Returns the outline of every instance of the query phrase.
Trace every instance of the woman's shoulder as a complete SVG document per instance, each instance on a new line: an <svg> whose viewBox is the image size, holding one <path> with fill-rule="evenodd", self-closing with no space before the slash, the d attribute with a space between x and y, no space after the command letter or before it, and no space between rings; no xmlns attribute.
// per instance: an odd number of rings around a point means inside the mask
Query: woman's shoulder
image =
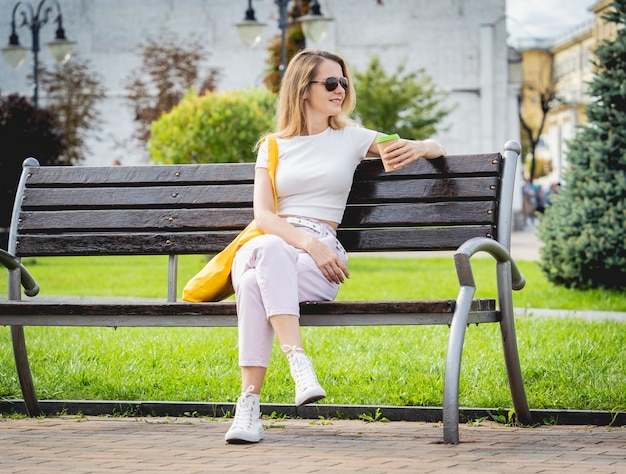
<svg viewBox="0 0 626 474"><path fill-rule="evenodd" d="M355 122L351 122L340 128L335 129L331 129L333 133L338 133L346 135L369 135L377 133L376 131L366 128Z"/></svg>
<svg viewBox="0 0 626 474"><path fill-rule="evenodd" d="M332 129L332 133L339 137L353 141L372 141L375 139L377 132L373 130L364 127L356 123L347 125L339 129Z"/></svg>

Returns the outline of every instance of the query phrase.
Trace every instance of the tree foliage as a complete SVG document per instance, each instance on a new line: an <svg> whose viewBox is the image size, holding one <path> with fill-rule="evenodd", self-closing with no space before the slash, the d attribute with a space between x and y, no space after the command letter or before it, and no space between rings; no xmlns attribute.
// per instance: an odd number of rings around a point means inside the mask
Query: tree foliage
<svg viewBox="0 0 626 474"><path fill-rule="evenodd" d="M142 64L138 69L132 71L127 81L129 95L138 125L138 129L135 135L140 141L147 141L150 135L150 125L164 113L168 112L180 102L190 88L195 88L202 94L215 90L219 76L219 70L211 67L201 80L200 66L207 56L203 46L197 39L186 46L181 45L176 37L172 35L167 35L163 38L150 39L144 44L140 45Z"/></svg>
<svg viewBox="0 0 626 474"><path fill-rule="evenodd" d="M268 89L274 93L278 93L280 86L281 79L280 75L281 61L281 37L277 36L270 40L268 47L269 56L267 62L268 67L263 82ZM300 23L294 23L287 28L285 34L286 40L285 44L286 50L286 58L287 64L299 51L305 47L305 38Z"/></svg>
<svg viewBox="0 0 626 474"><path fill-rule="evenodd" d="M570 142L567 158L571 168L564 175L566 186L547 208L540 226L540 237L545 244L542 250L542 269L551 281L568 287L587 288L595 287L626 288L626 41L626 0L613 0L604 19L619 25L614 39L603 41L596 51L596 71L590 84L589 93L593 100L586 107L587 123L579 129L574 139Z"/></svg>
<svg viewBox="0 0 626 474"><path fill-rule="evenodd" d="M170 164L224 162L247 162L254 161L256 157L253 152L253 147L261 134L273 130L275 113L276 96L265 89L252 89L248 90L200 95L190 91L179 104L152 124L149 151L153 161Z"/></svg>
<svg viewBox="0 0 626 474"><path fill-rule="evenodd" d="M0 157L0 228L8 228L10 221L14 198L22 169L22 161L29 157L36 157L41 165L51 165L66 164L59 160L65 150L65 136L55 116L47 110L35 108L29 100L17 94L13 94L5 97L0 95L0 142L2 146L2 153Z"/></svg>
<svg viewBox="0 0 626 474"><path fill-rule="evenodd" d="M288 64L291 59L299 51L305 47L306 43L301 23L296 20L299 17L308 14L310 9L310 0L300 0L302 1L292 2L291 7L287 13L289 25L286 29L285 36L286 64ZM279 34L270 40L267 50L268 51L267 68L263 82L268 89L275 94L279 91L281 79L281 47L282 43L281 36Z"/></svg>
<svg viewBox="0 0 626 474"><path fill-rule="evenodd" d="M92 73L88 62L79 60L74 56L71 61L50 71L46 69L40 70L40 82L47 95L46 110L57 117L58 124L65 132L65 153L59 157L58 162L64 164L78 164L89 151L86 146L86 137L88 132L99 129L98 125L101 115L96 106L97 102L105 97L105 91L98 77Z"/></svg>
<svg viewBox="0 0 626 474"><path fill-rule="evenodd" d="M356 116L363 126L389 133L397 133L402 137L414 139L422 139L432 136L437 130L437 125L451 112L452 108L446 108L442 103L448 95L436 86L423 69L413 72L406 73L403 65L398 66L395 71L390 75L386 73L377 57L372 57L367 70L363 72L355 71L354 75L357 98Z"/></svg>

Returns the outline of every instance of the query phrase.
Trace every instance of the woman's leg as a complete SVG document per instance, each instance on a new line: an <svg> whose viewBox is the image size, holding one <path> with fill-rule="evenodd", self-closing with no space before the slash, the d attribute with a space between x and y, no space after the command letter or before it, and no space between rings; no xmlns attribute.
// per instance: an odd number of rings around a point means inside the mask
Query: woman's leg
<svg viewBox="0 0 626 474"><path fill-rule="evenodd" d="M296 265L297 267L298 251L278 237L271 235L263 235L247 243L237 252L232 270L232 278L237 304L239 339L239 365L243 367L268 367L273 343L274 329L270 321L273 316L290 314L297 320L299 308Z"/></svg>
<svg viewBox="0 0 626 474"><path fill-rule="evenodd" d="M243 246L237 253L232 270L233 285L235 289L239 322L239 358L242 374L242 395L238 402L235 421L226 436L227 442L256 442L263 438L262 427L259 420L258 399L271 354L274 331L281 343L289 361L292 375L296 384L296 405L302 405L324 397L325 393L318 382L309 359L303 352L299 321L299 302L309 300L329 300L335 297L339 286L326 280L310 255L289 245L277 236L267 235L257 238Z"/></svg>

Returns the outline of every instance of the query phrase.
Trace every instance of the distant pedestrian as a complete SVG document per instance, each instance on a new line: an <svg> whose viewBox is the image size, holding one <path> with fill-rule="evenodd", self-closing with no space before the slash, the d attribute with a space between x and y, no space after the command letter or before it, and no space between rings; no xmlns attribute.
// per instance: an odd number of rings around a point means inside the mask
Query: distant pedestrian
<svg viewBox="0 0 626 474"><path fill-rule="evenodd" d="M556 182L553 182L550 186L547 192L546 192L544 201L544 205L547 205L551 204L552 197L558 194L560 189L560 183Z"/></svg>
<svg viewBox="0 0 626 474"><path fill-rule="evenodd" d="M534 225L535 217L535 213L537 205L536 194L535 189L531 182L526 180L522 188L523 202L524 224L525 226L529 225Z"/></svg>

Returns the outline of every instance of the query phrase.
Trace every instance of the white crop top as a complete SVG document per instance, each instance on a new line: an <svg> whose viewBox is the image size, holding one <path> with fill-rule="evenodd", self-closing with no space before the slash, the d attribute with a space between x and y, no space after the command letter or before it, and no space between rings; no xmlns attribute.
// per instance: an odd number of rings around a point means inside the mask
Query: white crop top
<svg viewBox="0 0 626 474"><path fill-rule="evenodd" d="M338 223L342 220L355 169L366 155L376 136L377 131L355 126L348 126L338 130L328 128L320 134L277 139L279 158L276 174L276 183L279 215L294 215L330 221ZM259 148L256 167L267 168L268 164L267 140Z"/></svg>

